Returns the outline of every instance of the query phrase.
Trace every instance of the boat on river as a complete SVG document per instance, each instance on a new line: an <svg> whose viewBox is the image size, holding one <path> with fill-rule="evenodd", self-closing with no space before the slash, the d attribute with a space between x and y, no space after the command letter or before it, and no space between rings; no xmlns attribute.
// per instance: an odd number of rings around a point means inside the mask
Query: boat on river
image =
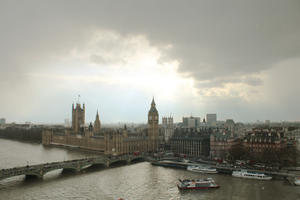
<svg viewBox="0 0 300 200"><path fill-rule="evenodd" d="M240 170L242 171L234 171L232 172L232 176L242 178L252 179L263 180L270 180L273 178L270 176L268 176L263 173L253 172L249 172L245 170Z"/></svg>
<svg viewBox="0 0 300 200"><path fill-rule="evenodd" d="M206 179L202 179L190 180L189 179L181 180L179 178L179 183L177 185L178 189L183 190L200 189L212 189L221 187L217 184L215 182L212 178L204 178Z"/></svg>
<svg viewBox="0 0 300 200"><path fill-rule="evenodd" d="M300 177L296 177L294 181L294 184L299 186L300 184Z"/></svg>
<svg viewBox="0 0 300 200"><path fill-rule="evenodd" d="M189 171L197 172L201 173L205 173L212 174L218 173L218 170L217 172L216 168L211 167L197 166L188 166L187 169Z"/></svg>

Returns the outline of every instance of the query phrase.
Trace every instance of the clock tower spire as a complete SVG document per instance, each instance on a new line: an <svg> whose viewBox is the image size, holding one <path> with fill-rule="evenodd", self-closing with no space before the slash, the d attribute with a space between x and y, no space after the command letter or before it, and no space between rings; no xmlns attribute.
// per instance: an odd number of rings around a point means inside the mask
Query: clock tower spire
<svg viewBox="0 0 300 200"><path fill-rule="evenodd" d="M159 126L158 128L159 120L159 116L154 99L154 97L153 97L150 109L148 113L148 131L149 145L150 151L154 151L158 150L159 140Z"/></svg>

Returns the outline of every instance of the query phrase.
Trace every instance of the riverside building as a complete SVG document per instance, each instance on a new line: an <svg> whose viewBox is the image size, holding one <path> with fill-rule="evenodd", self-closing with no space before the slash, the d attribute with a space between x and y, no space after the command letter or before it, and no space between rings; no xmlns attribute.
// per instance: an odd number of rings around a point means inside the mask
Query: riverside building
<svg viewBox="0 0 300 200"><path fill-rule="evenodd" d="M172 136L169 141L171 150L176 154L182 154L193 157L207 157L209 156L210 148L210 134L212 133L212 129L204 128L176 128L174 132L173 138Z"/></svg>
<svg viewBox="0 0 300 200"><path fill-rule="evenodd" d="M216 160L224 160L228 156L229 152L230 149L235 145L239 144L239 138L235 135L233 134L232 130L224 129L216 129L210 136L210 158Z"/></svg>
<svg viewBox="0 0 300 200"><path fill-rule="evenodd" d="M85 127L85 105L81 106L78 102L75 107L72 104L72 128L66 129L45 129L42 134L42 143L45 145L58 145L78 147L84 149L99 151L109 155L117 155L128 154L136 152L153 152L157 151L161 142L161 138L159 134L159 116L154 99L153 98L148 115L148 120L147 127L143 129L131 130L127 129L126 125L122 128L102 128L99 115L97 110L96 118L94 124L90 123L89 127Z"/></svg>
<svg viewBox="0 0 300 200"><path fill-rule="evenodd" d="M285 148L287 144L287 140L284 136L284 131L280 128L253 128L253 130L247 133L242 142L243 146L251 153L261 153L265 151L279 151L284 148Z"/></svg>

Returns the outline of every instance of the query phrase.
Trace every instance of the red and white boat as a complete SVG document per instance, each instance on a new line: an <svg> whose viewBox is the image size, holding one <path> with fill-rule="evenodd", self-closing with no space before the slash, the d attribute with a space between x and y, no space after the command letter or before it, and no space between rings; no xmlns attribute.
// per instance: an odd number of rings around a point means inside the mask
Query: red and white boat
<svg viewBox="0 0 300 200"><path fill-rule="evenodd" d="M188 179L182 180L179 179L179 184L178 182L177 187L181 190L198 189L210 189L217 188L221 187L217 184L215 182L212 178L207 178L203 179L189 180Z"/></svg>

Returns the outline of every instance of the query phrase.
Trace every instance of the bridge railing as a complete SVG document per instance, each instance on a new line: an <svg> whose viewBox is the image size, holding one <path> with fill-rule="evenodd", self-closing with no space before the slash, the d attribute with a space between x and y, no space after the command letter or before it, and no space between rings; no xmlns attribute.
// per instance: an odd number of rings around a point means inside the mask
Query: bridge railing
<svg viewBox="0 0 300 200"><path fill-rule="evenodd" d="M81 167L84 165L94 164L97 163L101 163L105 164L106 162L111 163L109 162L114 162L117 160L133 160L131 159L142 157L142 155L120 155L122 156L105 157L107 156L91 157L64 161L60 161L47 163L31 165L24 166L5 169L0 169L0 179L4 177L14 176L18 175L35 173L39 172L43 173L49 171L62 168L72 168Z"/></svg>

